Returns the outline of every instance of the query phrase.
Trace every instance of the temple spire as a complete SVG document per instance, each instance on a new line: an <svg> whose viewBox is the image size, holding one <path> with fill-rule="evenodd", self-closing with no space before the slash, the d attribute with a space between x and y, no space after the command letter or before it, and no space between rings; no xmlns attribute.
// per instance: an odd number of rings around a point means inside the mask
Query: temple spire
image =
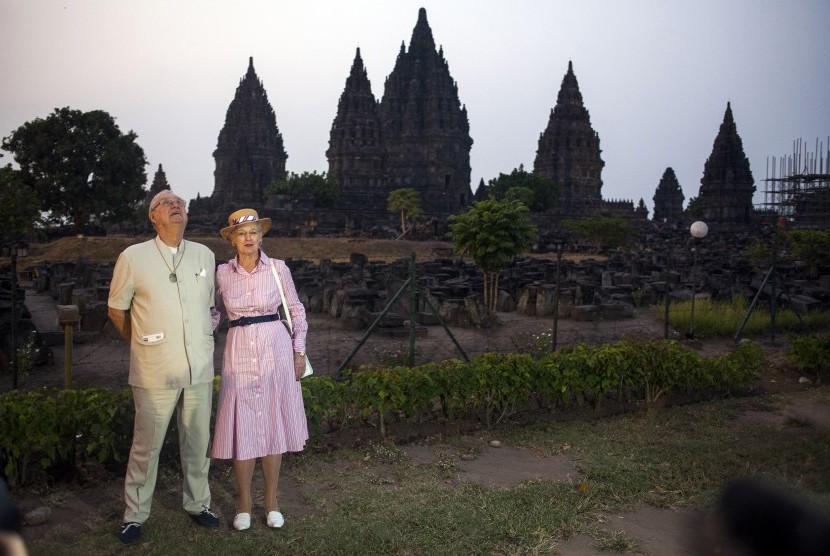
<svg viewBox="0 0 830 556"><path fill-rule="evenodd" d="M435 44L431 29L428 23L425 8L420 8L417 22L414 28L410 43L409 53L417 53L421 55L435 52Z"/></svg>
<svg viewBox="0 0 830 556"><path fill-rule="evenodd" d="M451 75L443 50L437 51L431 28L428 23L425 9L421 8L412 35L408 51L402 47L391 73L385 82L380 112L387 149L387 174L390 189L416 187L421 195L422 208L428 213L454 213L471 202L469 153L472 143L467 115L460 102L456 84Z"/></svg>
<svg viewBox="0 0 830 556"><path fill-rule="evenodd" d="M685 198L673 168L667 166L660 181L653 197L654 207L653 220L672 224L678 224L682 222L683 214L683 203Z"/></svg>
<svg viewBox="0 0 830 556"><path fill-rule="evenodd" d="M703 213L703 219L711 222L734 223L746 223L750 221L753 213L752 198L755 191L754 179L738 133L730 102L728 102L723 119L713 145L712 151L704 166L699 195Z"/></svg>
<svg viewBox="0 0 830 556"><path fill-rule="evenodd" d="M584 106L583 100L571 60L562 81L555 106L551 111L547 127L540 136L533 173L553 181L561 186L562 202L567 203L581 199L600 200L602 183L601 174L604 164L601 155L599 136L592 128L589 112Z"/></svg>
<svg viewBox="0 0 830 556"><path fill-rule="evenodd" d="M356 214L361 210L384 211L388 193L386 189L383 170L385 155L379 111L360 53L361 48L357 48L349 76L338 103L338 109L330 131L329 146L326 153L329 165L328 174L339 183L342 196L342 207Z"/></svg>
<svg viewBox="0 0 830 556"><path fill-rule="evenodd" d="M356 54L354 59L350 73L350 77L356 78L360 76L366 76L366 71L362 59L359 46L356 50Z"/></svg>
<svg viewBox="0 0 830 556"><path fill-rule="evenodd" d="M245 75L241 80L227 111L224 125L220 132L214 156L216 162L214 191L212 197L216 210L225 211L242 203L248 203L254 206L262 206L265 199L265 189L273 180L285 178L285 166L288 156L285 151L282 137L277 126L275 113L268 100L266 92L254 69L253 57L249 57L249 64Z"/></svg>

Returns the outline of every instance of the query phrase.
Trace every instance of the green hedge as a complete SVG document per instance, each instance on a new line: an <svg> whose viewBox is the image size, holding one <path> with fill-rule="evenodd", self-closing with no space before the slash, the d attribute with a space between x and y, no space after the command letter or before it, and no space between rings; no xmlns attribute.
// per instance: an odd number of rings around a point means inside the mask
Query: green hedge
<svg viewBox="0 0 830 556"><path fill-rule="evenodd" d="M757 345L746 341L722 357L706 359L676 341L625 340L617 343L595 346L577 345L536 358L528 354L484 354L468 362L449 360L412 368L401 366L386 367L368 366L347 372L343 380L315 376L302 381L303 396L311 434L320 434L360 421L377 420L382 435L390 418L412 420L479 418L490 428L515 411L538 408L550 410L588 404L598 407L604 400L656 402L661 397L679 393L723 394L750 385L759 376L763 353ZM118 391L89 389L12 392L0 396L0 463L5 474L17 485L28 481L32 464L48 470L74 469L78 459L93 458L102 463L122 462L128 453L132 436L133 406L130 389Z"/></svg>

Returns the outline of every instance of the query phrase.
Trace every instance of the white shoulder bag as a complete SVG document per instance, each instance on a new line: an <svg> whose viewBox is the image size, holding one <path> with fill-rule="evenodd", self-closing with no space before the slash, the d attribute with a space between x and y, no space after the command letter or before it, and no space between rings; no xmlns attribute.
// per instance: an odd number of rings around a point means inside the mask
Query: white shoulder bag
<svg viewBox="0 0 830 556"><path fill-rule="evenodd" d="M285 318L284 323L293 339L293 326L285 295L284 290L273 260L271 260L271 269L276 281L280 296ZM313 374L313 369L307 354L305 356L306 367L302 379Z"/></svg>

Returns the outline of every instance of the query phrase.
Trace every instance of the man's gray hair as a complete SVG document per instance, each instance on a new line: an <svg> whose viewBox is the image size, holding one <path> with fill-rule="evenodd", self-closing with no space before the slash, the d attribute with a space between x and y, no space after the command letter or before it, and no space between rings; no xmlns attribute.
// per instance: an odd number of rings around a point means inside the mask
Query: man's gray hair
<svg viewBox="0 0 830 556"><path fill-rule="evenodd" d="M178 199L182 199L174 193L169 189L165 189L158 192L151 200L148 206L148 219L152 212L160 203L162 199L168 197L172 197Z"/></svg>

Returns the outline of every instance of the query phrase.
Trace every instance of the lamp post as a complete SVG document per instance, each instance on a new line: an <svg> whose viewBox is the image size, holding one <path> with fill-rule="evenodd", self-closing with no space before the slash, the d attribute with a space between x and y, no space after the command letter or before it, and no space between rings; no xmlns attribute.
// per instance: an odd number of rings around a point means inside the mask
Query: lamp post
<svg viewBox="0 0 830 556"><path fill-rule="evenodd" d="M690 227L690 232L693 244L692 246L693 260L691 277L692 287L691 308L689 328L688 332L686 336L690 339L694 339L694 320L696 289L696 276L697 252L698 242L707 236L708 232L708 227L703 221L695 221Z"/></svg>
<svg viewBox="0 0 830 556"><path fill-rule="evenodd" d="M555 248L557 256L555 276L554 304L553 309L553 319L551 343L551 351L554 352L557 347L558 321L559 298L560 280L560 269L562 253L566 240L560 237L558 237L551 240L551 242Z"/></svg>
<svg viewBox="0 0 830 556"><path fill-rule="evenodd" d="M670 299L670 281L672 249L671 238L666 241L666 259L665 282L665 287L664 302L665 306L664 319L664 339L668 340L669 338Z"/></svg>
<svg viewBox="0 0 830 556"><path fill-rule="evenodd" d="M770 300L770 341L774 343L776 338L777 293L776 289L777 275L777 258L780 245L778 232L774 231L770 233L771 268L770 266L770 287L771 291ZM787 225L787 220L783 217L778 217L776 224L777 230L783 233Z"/></svg>
<svg viewBox="0 0 830 556"><path fill-rule="evenodd" d="M11 356L13 388L15 391L18 387L18 371L17 334L17 323L18 319L17 312L17 291L18 287L17 264L18 257L24 257L28 255L28 247L26 243L20 242L15 242L10 245L11 270L12 274L11 279Z"/></svg>

